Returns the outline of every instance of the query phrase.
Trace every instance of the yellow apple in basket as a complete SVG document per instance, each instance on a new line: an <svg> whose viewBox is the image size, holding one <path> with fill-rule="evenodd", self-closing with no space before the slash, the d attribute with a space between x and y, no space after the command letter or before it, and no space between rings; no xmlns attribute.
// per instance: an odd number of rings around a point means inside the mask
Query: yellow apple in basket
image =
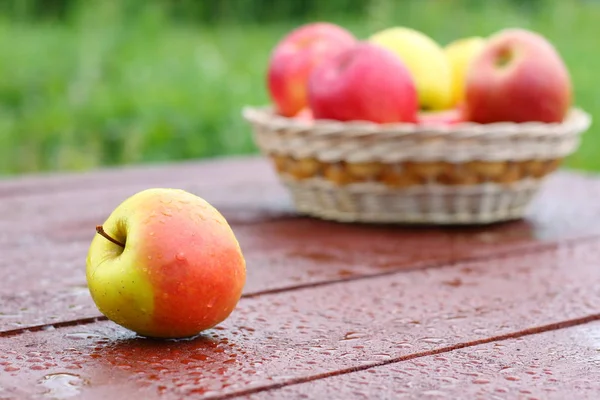
<svg viewBox="0 0 600 400"><path fill-rule="evenodd" d="M133 195L120 204L97 230L88 252L86 274L89 290L98 309L110 320L143 336L162 338L177 338L193 336L224 321L235 308L240 298L246 277L245 261L235 235L225 219L216 209L203 199L183 190L158 188L145 190Z"/></svg>
<svg viewBox="0 0 600 400"><path fill-rule="evenodd" d="M428 36L416 30L405 27L394 27L377 32L369 38L370 42L385 48L397 55L409 69L415 81L419 99L420 108L428 110L441 110L449 107L451 103L452 80L450 65L441 46Z"/></svg>
<svg viewBox="0 0 600 400"><path fill-rule="evenodd" d="M444 49L451 68L452 78L452 95L451 106L455 107L462 102L464 98L465 82L467 71L470 64L474 58L481 50L484 47L485 39L481 37L469 37L456 40L448 44Z"/></svg>

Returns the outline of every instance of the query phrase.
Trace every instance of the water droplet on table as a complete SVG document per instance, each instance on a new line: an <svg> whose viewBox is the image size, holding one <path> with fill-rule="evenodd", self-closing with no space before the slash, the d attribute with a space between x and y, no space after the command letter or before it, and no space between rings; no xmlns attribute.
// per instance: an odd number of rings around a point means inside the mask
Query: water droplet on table
<svg viewBox="0 0 600 400"><path fill-rule="evenodd" d="M423 392L422 391L422 395L427 396L429 396L433 398L446 398L448 397L447 393L443 392L439 390L428 390Z"/></svg>
<svg viewBox="0 0 600 400"><path fill-rule="evenodd" d="M78 375L66 373L57 373L55 374L49 374L44 376L40 381L40 385L47 389L44 394L47 397L54 399L64 399L76 396L80 393L81 387L87 384L87 381Z"/></svg>
<svg viewBox="0 0 600 400"><path fill-rule="evenodd" d="M96 334L87 332L77 332L73 333L69 333L65 335L66 338L76 340L94 339L99 338L103 338L103 336L101 335Z"/></svg>
<svg viewBox="0 0 600 400"><path fill-rule="evenodd" d="M419 340L425 343L437 344L445 342L443 338L430 337L426 337Z"/></svg>
<svg viewBox="0 0 600 400"><path fill-rule="evenodd" d="M350 340L356 340L361 338L365 335L358 332L350 331L352 332L347 332L341 340L347 341Z"/></svg>

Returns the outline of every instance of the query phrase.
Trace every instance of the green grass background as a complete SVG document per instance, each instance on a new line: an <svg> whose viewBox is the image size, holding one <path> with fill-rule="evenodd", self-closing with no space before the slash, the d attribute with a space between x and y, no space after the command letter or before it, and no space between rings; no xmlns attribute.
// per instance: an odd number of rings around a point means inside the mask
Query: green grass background
<svg viewBox="0 0 600 400"><path fill-rule="evenodd" d="M194 159L224 155L256 153L249 128L240 117L240 108L246 104L262 104L268 101L264 77L270 51L283 34L302 23L317 20L326 20L343 25L361 38L391 25L405 25L421 30L443 45L456 38L474 35L488 35L502 28L516 26L537 30L551 40L565 59L574 80L576 103L600 120L600 2L588 0L486 1L466 0L346 0L308 1L244 0L152 1L84 0L80 1L40 0L0 1L0 175L57 170L85 170L102 166ZM570 167L588 170L600 170L599 131L594 125L585 135L581 149L567 161Z"/></svg>

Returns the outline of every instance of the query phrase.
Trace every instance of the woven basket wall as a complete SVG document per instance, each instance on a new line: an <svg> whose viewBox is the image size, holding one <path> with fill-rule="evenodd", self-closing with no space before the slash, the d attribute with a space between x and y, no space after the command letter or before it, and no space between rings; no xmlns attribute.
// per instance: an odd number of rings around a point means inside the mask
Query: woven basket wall
<svg viewBox="0 0 600 400"><path fill-rule="evenodd" d="M252 126L256 143L264 154L272 159L282 181L288 187L299 212L321 218L347 222L449 224L481 224L521 218L544 179L558 167L563 159L578 148L581 134L589 128L592 118L582 110L573 108L563 123L500 123L488 124L462 123L453 125L379 124L365 122L309 121L278 116L268 107L245 107L242 115Z"/></svg>

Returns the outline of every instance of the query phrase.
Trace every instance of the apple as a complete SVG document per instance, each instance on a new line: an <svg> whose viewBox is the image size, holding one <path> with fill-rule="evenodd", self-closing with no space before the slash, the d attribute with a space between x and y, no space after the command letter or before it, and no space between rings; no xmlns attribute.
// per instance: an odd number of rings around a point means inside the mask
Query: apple
<svg viewBox="0 0 600 400"><path fill-rule="evenodd" d="M306 107L305 107L293 117L299 120L306 121L308 122L314 120L313 116L312 111L310 108Z"/></svg>
<svg viewBox="0 0 600 400"><path fill-rule="evenodd" d="M282 38L272 51L269 62L267 74L267 83L271 99L278 114L288 117L292 117L307 106L307 82L314 67L353 46L356 41L355 37L347 30L337 25L326 22L316 22L303 25L292 31Z"/></svg>
<svg viewBox="0 0 600 400"><path fill-rule="evenodd" d="M377 32L368 39L368 41L391 51L400 58L410 71L416 84L419 100L420 108L426 110L440 110L448 108L451 104L451 68L442 47L428 36L416 30L405 27L393 27Z"/></svg>
<svg viewBox="0 0 600 400"><path fill-rule="evenodd" d="M520 28L510 28L498 32L490 37L485 46L472 61L468 70L465 86L465 113L468 120L480 123L537 121L547 123L562 122L572 103L572 87L570 75L563 61L554 46L540 34Z"/></svg>
<svg viewBox="0 0 600 400"><path fill-rule="evenodd" d="M485 39L481 37L475 36L458 39L448 44L444 49L447 58L451 68L452 82L452 92L450 105L454 107L463 102L464 98L465 81L468 68L474 58L485 45Z"/></svg>
<svg viewBox="0 0 600 400"><path fill-rule="evenodd" d="M459 123L464 122L464 118L463 113L460 107L438 111L419 111L417 120L419 124L428 125L454 125Z"/></svg>
<svg viewBox="0 0 600 400"><path fill-rule="evenodd" d="M418 109L418 99L415 84L410 72L404 65L401 60L389 51L367 42L358 42L355 46L316 67L311 75L309 82L309 104L315 119L330 119L342 121L360 120L381 123L406 122L415 122Z"/></svg>
<svg viewBox="0 0 600 400"><path fill-rule="evenodd" d="M203 199L183 190L155 188L136 193L121 203L98 228L89 248L86 263L86 276L91 297L101 313L114 322L143 336L159 338L181 338L193 336L220 323L230 315L239 301L246 278L245 261L236 237L225 219L216 209Z"/></svg>

